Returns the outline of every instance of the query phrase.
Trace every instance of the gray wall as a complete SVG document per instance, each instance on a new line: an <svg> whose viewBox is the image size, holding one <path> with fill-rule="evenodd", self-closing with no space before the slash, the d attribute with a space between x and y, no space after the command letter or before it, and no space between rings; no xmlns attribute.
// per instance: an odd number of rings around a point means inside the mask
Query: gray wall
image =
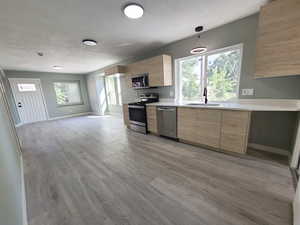
<svg viewBox="0 0 300 225"><path fill-rule="evenodd" d="M286 150L292 152L294 141L297 124L298 116L298 112L253 112L251 118L251 123L249 139L249 143L253 143L258 144L269 146Z"/></svg>
<svg viewBox="0 0 300 225"><path fill-rule="evenodd" d="M0 185L0 224L7 225L23 225L23 209L22 205L23 201L22 182L21 156L18 152L18 147L16 139L12 132L12 127L10 123L9 124L10 119L3 100L3 93L1 90L1 83L0 85L0 176L1 180Z"/></svg>
<svg viewBox="0 0 300 225"><path fill-rule="evenodd" d="M37 72L9 71L5 71L7 78L40 78L42 87L44 94L46 103L50 119L51 118L65 116L73 114L81 113L90 112L90 106L88 96L86 79L86 75L80 74L69 74L51 73ZM56 102L56 97L53 84L56 81L80 81L81 92L83 101L83 104L79 105L67 106L58 106ZM21 120L15 115L14 116L15 122L17 123ZM13 104L12 107L15 111L15 104ZM11 98L9 102L13 102ZM10 98L13 96L10 93ZM10 91L10 88L7 90Z"/></svg>
<svg viewBox="0 0 300 225"><path fill-rule="evenodd" d="M234 45L236 44L243 43L244 47L240 86L240 94L242 89L247 88L255 88L255 96L240 96L240 98L262 98L285 99L300 99L300 76L292 76L280 78L275 78L253 79L253 77L255 70L256 38L258 25L258 14L256 14L251 16L220 27L203 33L201 36L201 44L208 47L208 50L212 50ZM197 37L192 37L171 44L153 52L147 55L158 55L163 53L172 55L174 59L185 57L190 55L189 50L197 45ZM174 91L174 87L169 88L160 88L159 91L162 97L170 98L170 91Z"/></svg>
<svg viewBox="0 0 300 225"><path fill-rule="evenodd" d="M255 96L240 96L240 98L261 98L284 99L300 99L300 76L294 76L274 78L252 79L255 71L255 59L256 39L258 24L258 14L256 14L234 22L203 33L201 36L201 43L209 48L207 50L212 50L234 45L236 44L243 43L244 47L240 86L240 90L246 88L255 88ZM196 46L198 41L196 36L194 36L168 45L160 49L150 52L146 52L142 55L134 59L130 59L117 64L124 64L131 63L138 60L162 54L170 54L175 59L185 57L190 55L189 50ZM158 92L162 98L174 98L169 94L174 91L174 86L170 87L165 87L146 91Z"/></svg>

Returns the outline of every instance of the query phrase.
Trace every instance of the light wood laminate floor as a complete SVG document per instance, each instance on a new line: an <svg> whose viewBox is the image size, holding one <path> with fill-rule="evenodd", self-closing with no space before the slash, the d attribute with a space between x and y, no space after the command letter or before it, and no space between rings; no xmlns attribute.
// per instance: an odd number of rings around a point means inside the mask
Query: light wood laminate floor
<svg viewBox="0 0 300 225"><path fill-rule="evenodd" d="M87 116L39 123L24 126L18 129L24 155L26 191L29 221L29 225L292 225L292 201L294 192L290 172L287 166L247 156L237 157L195 147L150 135L142 135L128 130L124 127L121 119L114 117L104 117Z"/></svg>

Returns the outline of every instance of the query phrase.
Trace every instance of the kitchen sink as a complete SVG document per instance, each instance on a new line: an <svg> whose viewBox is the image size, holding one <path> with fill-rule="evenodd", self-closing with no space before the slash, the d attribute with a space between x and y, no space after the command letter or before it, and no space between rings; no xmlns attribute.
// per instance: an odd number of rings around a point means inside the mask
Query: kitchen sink
<svg viewBox="0 0 300 225"><path fill-rule="evenodd" d="M209 103L208 104L202 103L190 103L186 105L195 106L218 106L221 104Z"/></svg>

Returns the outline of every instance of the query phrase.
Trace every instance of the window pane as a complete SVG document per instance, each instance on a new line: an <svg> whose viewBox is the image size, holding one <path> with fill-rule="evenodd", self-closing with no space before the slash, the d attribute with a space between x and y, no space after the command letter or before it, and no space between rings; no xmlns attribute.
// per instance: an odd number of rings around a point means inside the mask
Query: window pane
<svg viewBox="0 0 300 225"><path fill-rule="evenodd" d="M216 54L209 55L207 58L208 63L207 68L207 79L208 97L210 101L224 101L232 99L238 98L238 85L240 73L240 68L241 52L238 48L238 50L234 50Z"/></svg>
<svg viewBox="0 0 300 225"><path fill-rule="evenodd" d="M18 90L21 92L32 92L36 91L36 87L35 84L27 83L19 83L18 86Z"/></svg>
<svg viewBox="0 0 300 225"><path fill-rule="evenodd" d="M195 57L195 58L184 60L180 62L180 84L181 100L192 101L200 101L202 96L201 93L201 89L202 83L201 79L202 69L201 63L202 65L202 58L200 57Z"/></svg>
<svg viewBox="0 0 300 225"><path fill-rule="evenodd" d="M57 102L59 105L78 104L82 102L81 97L79 83L75 82L69 82L71 83L63 82L58 82L54 83L54 86L56 94Z"/></svg>
<svg viewBox="0 0 300 225"><path fill-rule="evenodd" d="M108 76L105 78L106 82L106 88L108 104L111 105L120 105L122 104L121 97L121 93L120 78L117 76Z"/></svg>

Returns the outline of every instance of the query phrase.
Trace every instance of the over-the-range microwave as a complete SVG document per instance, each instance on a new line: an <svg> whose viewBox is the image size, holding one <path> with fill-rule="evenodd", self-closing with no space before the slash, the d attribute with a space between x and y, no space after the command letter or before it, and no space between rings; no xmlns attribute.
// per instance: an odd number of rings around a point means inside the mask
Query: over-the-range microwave
<svg viewBox="0 0 300 225"><path fill-rule="evenodd" d="M149 87L149 78L148 73L143 74L137 75L131 78L132 83L132 87L136 89L150 88Z"/></svg>

